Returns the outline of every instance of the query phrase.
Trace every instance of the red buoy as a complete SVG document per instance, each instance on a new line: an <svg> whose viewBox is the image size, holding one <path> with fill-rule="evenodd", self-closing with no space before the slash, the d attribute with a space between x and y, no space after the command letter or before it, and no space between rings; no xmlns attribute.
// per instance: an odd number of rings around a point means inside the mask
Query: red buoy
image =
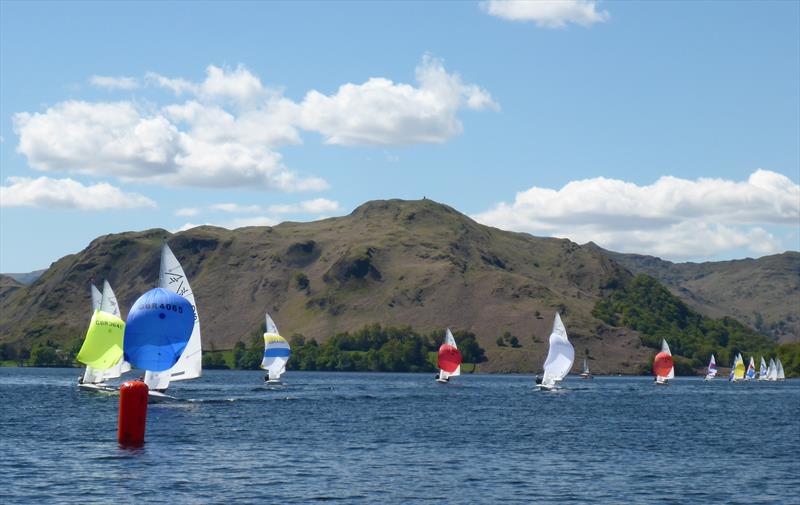
<svg viewBox="0 0 800 505"><path fill-rule="evenodd" d="M136 381L127 381L121 385L120 390L119 416L118 423L118 443L124 446L135 447L143 446L144 442L149 387L144 382Z"/></svg>

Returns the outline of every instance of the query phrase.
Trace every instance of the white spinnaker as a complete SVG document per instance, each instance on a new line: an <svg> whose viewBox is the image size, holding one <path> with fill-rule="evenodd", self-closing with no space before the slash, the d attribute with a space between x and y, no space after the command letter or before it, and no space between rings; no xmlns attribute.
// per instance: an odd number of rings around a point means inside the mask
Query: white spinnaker
<svg viewBox="0 0 800 505"><path fill-rule="evenodd" d="M173 292L187 299L195 310L195 321L192 333L185 349L178 361L169 371L171 381L183 380L196 378L202 376L202 348L199 318L194 296L191 287L179 262L168 246L164 243L162 250L160 273L160 287Z"/></svg>
<svg viewBox="0 0 800 505"><path fill-rule="evenodd" d="M82 383L93 384L103 382L103 371L95 369L93 367L86 365L82 379ZM100 309L102 302L102 294L93 283L91 286L92 312Z"/></svg>
<svg viewBox="0 0 800 505"><path fill-rule="evenodd" d="M121 318L121 312L115 295L109 283L105 279L103 287L100 310ZM116 365L106 370L102 371L103 380L106 380L120 377L124 373L131 369L130 364L121 358Z"/></svg>
<svg viewBox="0 0 800 505"><path fill-rule="evenodd" d="M570 371L574 362L574 349L568 338L566 330L561 320L560 315L556 312L552 332L549 339L549 348L547 357L544 366L544 373L541 385L552 386L563 379Z"/></svg>
<svg viewBox="0 0 800 505"><path fill-rule="evenodd" d="M453 376L457 376L461 375L461 368L460 363L454 372L450 373L440 369L439 374L440 379L446 379ZM457 349L457 345L451 330L447 327L444 342L445 343L450 345Z"/></svg>
<svg viewBox="0 0 800 505"><path fill-rule="evenodd" d="M262 359L261 368L268 371L268 378L271 380L278 380L286 370L286 365L290 356L277 355L273 356L267 356L267 350L283 350L288 354L290 348L288 342L280 335L276 325L269 315L266 313L266 330L264 334L265 346L265 354Z"/></svg>

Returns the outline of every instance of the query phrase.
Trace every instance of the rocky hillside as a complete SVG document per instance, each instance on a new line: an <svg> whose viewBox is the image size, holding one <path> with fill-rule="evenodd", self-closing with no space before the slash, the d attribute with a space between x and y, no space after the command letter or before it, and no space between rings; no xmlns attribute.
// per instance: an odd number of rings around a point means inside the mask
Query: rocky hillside
<svg viewBox="0 0 800 505"><path fill-rule="evenodd" d="M593 244L586 244L602 252L634 273L645 273L661 281L673 293L700 312L714 318L729 316L748 324L762 333L782 342L800 342L800 252L792 252L752 259L698 263L674 263L650 256L618 253L603 250Z"/></svg>
<svg viewBox="0 0 800 505"><path fill-rule="evenodd" d="M248 340L269 310L285 335L297 333L323 340L336 331L355 330L366 324L409 325L421 333L448 326L475 332L490 361L481 365L483 371L533 371L541 368L555 311L560 310L579 358L589 353L594 372L634 372L651 354L634 331L610 327L592 315L593 306L603 296L630 277L630 273L600 251L562 239L538 238L482 226L451 208L429 200L407 201L368 201L347 216L308 223L285 223L272 227L249 227L232 231L213 227L201 227L175 234L160 229L101 236L81 252L60 259L29 287L4 278L0 295L0 341L19 342L27 346L46 339L67 343L83 337L90 314L89 282L111 281L125 314L137 297L157 283L160 245L166 240L182 263L195 292L206 348L231 348L238 340ZM521 348L498 347L494 341L507 330L519 338Z"/></svg>

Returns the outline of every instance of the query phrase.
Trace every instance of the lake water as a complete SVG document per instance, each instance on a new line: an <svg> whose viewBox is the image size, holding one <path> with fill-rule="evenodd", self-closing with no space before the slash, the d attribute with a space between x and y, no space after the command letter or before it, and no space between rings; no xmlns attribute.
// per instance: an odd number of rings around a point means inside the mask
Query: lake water
<svg viewBox="0 0 800 505"><path fill-rule="evenodd" d="M800 379L776 383L731 383L678 377L670 387L655 387L649 378L598 378L589 382L570 377L564 384L569 390L557 393L534 392L531 377L465 375L444 386L434 382L432 374L287 373L285 387L267 388L259 372L207 371L202 379L173 384L169 392L189 401L149 406L146 444L142 450L119 449L115 438L119 398L78 392L75 384L79 369L0 368L0 503L306 503L316 501L362 503L799 503L800 449Z"/></svg>

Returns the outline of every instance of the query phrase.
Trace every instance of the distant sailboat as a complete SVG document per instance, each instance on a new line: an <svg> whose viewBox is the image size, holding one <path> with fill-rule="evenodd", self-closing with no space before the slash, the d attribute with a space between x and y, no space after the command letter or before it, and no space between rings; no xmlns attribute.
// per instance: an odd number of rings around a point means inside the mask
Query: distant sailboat
<svg viewBox="0 0 800 505"><path fill-rule="evenodd" d="M587 358L583 358L583 368L581 373L580 376L581 379L593 379L593 377L589 369L588 365Z"/></svg>
<svg viewBox="0 0 800 505"><path fill-rule="evenodd" d="M192 289L179 262L166 243L162 247L159 280L159 286L164 289L183 297L191 304L194 314L194 323L190 339L183 353L173 367L168 370L157 372L153 370L148 370L145 375L145 382L151 390L162 391L166 390L171 382L199 378L202 374L202 348L199 318Z"/></svg>
<svg viewBox="0 0 800 505"><path fill-rule="evenodd" d="M553 327L549 340L549 348L547 357L544 366L544 374L540 384L537 385L540 390L552 390L556 389L559 382L563 380L572 368L574 361L574 349L568 338L567 332L558 312L555 315Z"/></svg>
<svg viewBox="0 0 800 505"><path fill-rule="evenodd" d="M767 380L768 378L768 370L767 365L763 356L762 354L760 361L760 364L758 376L758 380Z"/></svg>
<svg viewBox="0 0 800 505"><path fill-rule="evenodd" d="M708 365L707 372L706 377L705 375L705 380L711 380L715 378L717 374L718 370L716 364L714 355L712 354Z"/></svg>
<svg viewBox="0 0 800 505"><path fill-rule="evenodd" d="M777 366L776 366L775 362L771 357L770 359L767 374L767 380L772 381L776 381L778 376Z"/></svg>
<svg viewBox="0 0 800 505"><path fill-rule="evenodd" d="M777 369L776 376L776 380L785 380L784 368L783 367L780 358L778 358L777 361L776 365Z"/></svg>
<svg viewBox="0 0 800 505"><path fill-rule="evenodd" d="M461 375L461 366L462 358L457 346L454 338L449 328L447 328L444 341L440 347L438 352L437 363L439 368L439 372L436 377L436 381L440 383L445 383L449 382L450 377Z"/></svg>
<svg viewBox="0 0 800 505"><path fill-rule="evenodd" d="M124 330L124 323L120 317L120 312L116 298L108 282L104 280L104 286L102 294L93 284L91 288L92 304L95 312L93 316L89 331L77 359L87 365L78 387L85 391L108 392L115 391L114 387L104 384L107 380L120 377L124 373L130 370L130 365L122 359L122 341L116 342L116 330L103 333L97 330L98 326L107 325L114 326L121 322ZM87 360L96 364L102 363L93 358L100 349L111 348L118 344L119 352L114 351L114 355L120 357L115 364L108 366L107 360L102 361L104 368L100 369L88 363ZM97 316L97 311L114 317ZM104 342L101 334L110 341Z"/></svg>
<svg viewBox="0 0 800 505"><path fill-rule="evenodd" d="M751 356L747 369L745 376L745 380L754 380L756 376L756 371L755 366L754 357Z"/></svg>
<svg viewBox="0 0 800 505"><path fill-rule="evenodd" d="M662 339L662 350L654 357L653 372L656 377L655 383L658 385L668 385L668 380L674 378L674 364L670 349L665 339Z"/></svg>
<svg viewBox="0 0 800 505"><path fill-rule="evenodd" d="M126 360L136 367L156 375L167 372L177 363L187 347L191 337L195 321L194 309L191 303L185 298L161 288L155 288L140 296L130 310L124 332L124 355ZM162 392L150 391L151 400L167 398Z"/></svg>
<svg viewBox="0 0 800 505"><path fill-rule="evenodd" d="M261 368L268 371L265 381L269 384L281 383L280 379L282 375L286 370L286 365L290 356L291 352L289 344L279 333L277 327L271 318L268 313L266 316L266 330L263 336L265 347Z"/></svg>
<svg viewBox="0 0 800 505"><path fill-rule="evenodd" d="M745 367L744 363L743 358L741 354L737 354L734 362L731 381L735 382L744 380L745 374Z"/></svg>

